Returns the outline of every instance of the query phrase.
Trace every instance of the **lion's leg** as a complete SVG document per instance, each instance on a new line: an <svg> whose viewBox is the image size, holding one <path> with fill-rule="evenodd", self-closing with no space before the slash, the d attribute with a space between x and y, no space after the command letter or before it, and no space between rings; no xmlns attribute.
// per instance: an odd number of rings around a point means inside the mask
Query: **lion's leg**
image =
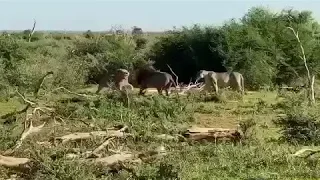
<svg viewBox="0 0 320 180"><path fill-rule="evenodd" d="M98 90L97 88L96 94L97 94L102 90L104 86L103 87L100 83L98 86Z"/></svg>
<svg viewBox="0 0 320 180"><path fill-rule="evenodd" d="M143 87L140 87L139 95L145 95L146 91L143 90L146 90L146 88ZM144 92L143 91L144 91Z"/></svg>
<svg viewBox="0 0 320 180"><path fill-rule="evenodd" d="M169 96L169 90L167 89L165 89L166 96Z"/></svg>
<svg viewBox="0 0 320 180"><path fill-rule="evenodd" d="M159 95L163 95L162 92L162 88L157 88L158 93Z"/></svg>
<svg viewBox="0 0 320 180"><path fill-rule="evenodd" d="M213 81L216 94L218 94L218 88L217 81Z"/></svg>

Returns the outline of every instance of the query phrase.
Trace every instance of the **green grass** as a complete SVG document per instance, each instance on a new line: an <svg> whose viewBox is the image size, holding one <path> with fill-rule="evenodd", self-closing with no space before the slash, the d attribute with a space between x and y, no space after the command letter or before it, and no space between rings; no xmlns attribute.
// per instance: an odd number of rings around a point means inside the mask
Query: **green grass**
<svg viewBox="0 0 320 180"><path fill-rule="evenodd" d="M88 163L66 160L65 154L74 148L78 148L83 152L92 150L104 142L104 138L98 138L46 148L36 143L38 141L45 141L53 137L64 135L74 132L87 132L105 129L114 125L127 125L134 138L121 139L115 140L112 148L126 150L133 152L143 152L154 149L161 145L165 147L169 154L164 157L139 165L127 165L134 168L136 179L173 179L177 176L181 179L294 179L320 179L319 159L307 159L295 158L288 156L303 147L271 141L280 136L278 129L272 122L281 111L273 107L279 100L275 92L250 92L241 99L235 98L229 94L225 94L226 101L220 103L210 102L202 102L198 95L177 97L173 94L169 97L159 96L155 93L150 93L145 97L130 95L130 106L123 102L122 98L114 94L107 94L103 92L100 99L90 100L62 93L46 95L40 99L55 108L55 114L64 119L66 124L54 124L51 120L42 131L27 138L21 147L13 155L19 157L30 157L38 160L50 170L40 169L32 178L37 179L126 179L133 176L124 170L115 174L107 173L103 176L97 176L103 172L107 170ZM241 144L236 145L228 143L182 142L169 141L156 139L154 135L165 134L173 135L182 132L187 128L194 125L202 127L213 127L236 128L239 123L250 121L255 122L248 132L248 139ZM22 123L25 117L20 115L15 123L7 124L1 126L0 150L3 151L14 145L22 130ZM4 114L22 106L17 101L0 102L0 113ZM0 177L7 178L9 173L8 169L0 167ZM95 88L92 87L78 91L89 93L94 92ZM42 120L34 119L34 126L40 124ZM55 160L49 157L60 154ZM111 153L106 150L102 150L106 155ZM90 123L95 126L88 126L83 122Z"/></svg>

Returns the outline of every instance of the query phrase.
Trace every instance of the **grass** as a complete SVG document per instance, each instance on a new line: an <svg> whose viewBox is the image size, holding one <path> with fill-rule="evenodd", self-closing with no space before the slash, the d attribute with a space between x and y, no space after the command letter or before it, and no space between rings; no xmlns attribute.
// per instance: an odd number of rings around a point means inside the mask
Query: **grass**
<svg viewBox="0 0 320 180"><path fill-rule="evenodd" d="M40 101L48 102L56 109L55 113L64 119L66 123L61 125L50 123L40 132L27 138L20 149L13 155L20 157L29 157L37 159L43 163L50 171L41 169L32 177L36 179L125 179L129 178L138 179L260 179L320 179L319 159L309 159L293 158L288 156L303 147L273 141L280 136L277 128L272 122L281 111L274 106L279 100L275 92L260 91L262 92L250 92L241 99L236 99L227 94L225 102L204 102L195 95L177 97L173 94L169 97L161 96L150 92L144 97L134 95L130 96L131 103L129 107L118 95L103 93L102 97L97 100L90 100L62 93L45 95ZM115 174L109 173L104 169L87 163L68 160L64 155L72 149L77 148L84 152L93 149L105 141L102 137L48 148L41 146L35 142L47 140L51 137L65 135L72 132L87 132L104 129L119 124L127 125L134 138L114 140L114 148L136 152L144 152L162 145L170 153L166 156L138 166L133 166L137 177L134 178L131 174L125 171L121 171ZM180 133L190 126L236 128L239 123L253 121L253 125L249 130L248 139L241 146L228 143L221 143L179 142L160 140L153 137L159 134L175 134ZM1 125L0 150L3 151L11 147L20 135L24 116L20 116L17 121L10 124ZM18 101L11 100L0 103L0 111L2 115L22 106ZM7 178L10 173L7 169L0 167L0 177ZM90 93L95 91L94 86L80 91ZM89 126L83 122L94 124L94 126ZM41 123L35 120L35 126ZM110 153L104 149L105 154Z"/></svg>

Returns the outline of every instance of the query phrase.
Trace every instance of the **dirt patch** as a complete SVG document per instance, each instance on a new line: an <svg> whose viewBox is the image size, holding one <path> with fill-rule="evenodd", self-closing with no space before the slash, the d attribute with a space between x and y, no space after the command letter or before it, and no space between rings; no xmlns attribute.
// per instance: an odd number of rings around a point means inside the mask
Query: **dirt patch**
<svg viewBox="0 0 320 180"><path fill-rule="evenodd" d="M225 115L220 117L214 116L211 114L209 114L195 113L194 116L195 117L197 126L202 127L222 128L236 128L239 122L237 116L233 115Z"/></svg>

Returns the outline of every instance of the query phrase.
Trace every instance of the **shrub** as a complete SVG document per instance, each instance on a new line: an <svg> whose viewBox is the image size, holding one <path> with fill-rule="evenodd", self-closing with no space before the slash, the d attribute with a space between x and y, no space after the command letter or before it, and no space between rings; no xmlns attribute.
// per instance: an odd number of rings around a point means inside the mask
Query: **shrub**
<svg viewBox="0 0 320 180"><path fill-rule="evenodd" d="M224 60L226 59L225 55L225 50L223 49L223 45L225 42L224 37L222 33L223 32L216 28L207 27L203 28L196 25L189 29L184 27L181 31L174 31L158 38L158 41L152 46L149 54L148 55L151 60L155 61L155 67L163 71L170 72L170 70L167 66L167 63L178 76L180 81L185 83L189 83L190 79L195 77L196 73L201 69L212 70L219 72L226 71L225 67L223 65Z"/></svg>
<svg viewBox="0 0 320 180"><path fill-rule="evenodd" d="M121 68L132 70L135 63L140 61L141 57L135 50L135 46L133 38L131 36L121 35L110 35L104 37L100 39L82 39L75 42L75 47L74 51L70 51L69 56L78 58L81 60L82 58L82 64L88 68L88 81L93 81L98 82L102 76L110 77L114 74L116 69Z"/></svg>
<svg viewBox="0 0 320 180"><path fill-rule="evenodd" d="M313 144L315 145L319 145L320 143L320 122L316 117L312 117L300 114L289 114L285 117L280 118L274 123L281 127L281 131L282 137L281 139L291 143L307 145Z"/></svg>

